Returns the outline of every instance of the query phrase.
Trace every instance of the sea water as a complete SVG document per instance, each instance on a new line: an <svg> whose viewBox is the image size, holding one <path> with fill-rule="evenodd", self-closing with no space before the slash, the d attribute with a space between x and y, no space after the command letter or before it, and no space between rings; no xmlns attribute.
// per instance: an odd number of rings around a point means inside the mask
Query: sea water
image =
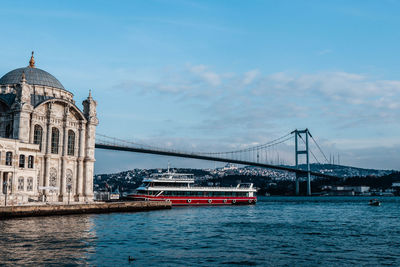
<svg viewBox="0 0 400 267"><path fill-rule="evenodd" d="M67 265L112 266L224 266L334 266L359 265L369 266L384 265L400 265L400 197L386 197L380 198L383 204L379 207L367 205L370 198L360 197L259 197L257 205L236 206L175 207L170 210L130 213L119 213L92 215L76 215L14 219L0 221L0 264L15 265Z"/></svg>

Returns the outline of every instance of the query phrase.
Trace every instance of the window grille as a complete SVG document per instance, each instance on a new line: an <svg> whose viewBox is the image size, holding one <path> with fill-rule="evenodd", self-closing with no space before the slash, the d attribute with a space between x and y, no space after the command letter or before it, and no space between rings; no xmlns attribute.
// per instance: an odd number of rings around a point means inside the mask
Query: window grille
<svg viewBox="0 0 400 267"><path fill-rule="evenodd" d="M24 179L23 177L19 177L18 180L18 189L19 191L23 191L24 189Z"/></svg>
<svg viewBox="0 0 400 267"><path fill-rule="evenodd" d="M27 191L33 191L33 178L31 177L30 176L27 180Z"/></svg>
<svg viewBox="0 0 400 267"><path fill-rule="evenodd" d="M28 168L33 168L34 164L34 156L28 156Z"/></svg>
<svg viewBox="0 0 400 267"><path fill-rule="evenodd" d="M75 135L74 131L70 130L68 132L68 147L67 154L70 155L74 155L75 143Z"/></svg>
<svg viewBox="0 0 400 267"><path fill-rule="evenodd" d="M11 166L12 166L12 152L6 152L6 165Z"/></svg>
<svg viewBox="0 0 400 267"><path fill-rule="evenodd" d="M19 158L19 166L20 168L24 168L25 166L25 155L20 155Z"/></svg>
<svg viewBox="0 0 400 267"><path fill-rule="evenodd" d="M51 168L50 171L50 186L55 187L57 186L57 170L55 168Z"/></svg>
<svg viewBox="0 0 400 267"><path fill-rule="evenodd" d="M43 130L41 126L39 125L35 125L34 130L34 141L33 139L34 144L39 144L39 148L41 151L42 140Z"/></svg>
<svg viewBox="0 0 400 267"><path fill-rule="evenodd" d="M51 153L56 154L58 154L59 148L59 130L57 128L53 127L52 129L51 144Z"/></svg>
<svg viewBox="0 0 400 267"><path fill-rule="evenodd" d="M5 132L5 137L7 138L11 138L11 132L12 134L11 125L8 124L6 127Z"/></svg>

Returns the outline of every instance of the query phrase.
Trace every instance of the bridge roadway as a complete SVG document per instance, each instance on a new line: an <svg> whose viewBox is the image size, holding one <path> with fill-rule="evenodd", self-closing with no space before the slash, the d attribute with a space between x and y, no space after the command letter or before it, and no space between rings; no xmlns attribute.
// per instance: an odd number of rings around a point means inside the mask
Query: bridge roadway
<svg viewBox="0 0 400 267"><path fill-rule="evenodd" d="M203 155L194 154L179 152L167 151L151 149L139 148L121 146L105 144L96 143L94 148L102 149L118 151L122 151L131 152L151 154L177 157L197 159L202 160L222 162L233 163L243 165L253 166L292 172L296 173L299 177L303 176L307 177L307 171L290 167L269 164L247 161L224 158L215 157ZM334 176L316 172L310 172L311 175L319 177L330 178L337 178L337 176Z"/></svg>

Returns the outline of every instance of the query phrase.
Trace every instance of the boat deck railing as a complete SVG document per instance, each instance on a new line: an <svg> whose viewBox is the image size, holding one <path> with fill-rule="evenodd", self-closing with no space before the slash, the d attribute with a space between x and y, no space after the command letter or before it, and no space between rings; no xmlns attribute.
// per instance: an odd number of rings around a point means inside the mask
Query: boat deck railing
<svg viewBox="0 0 400 267"><path fill-rule="evenodd" d="M183 186L173 186L169 187L163 186L153 186L148 188L154 190L165 190L182 189L186 189L188 190L193 189L208 190L212 189L227 190L243 191L256 190L252 187L245 187L247 188L239 187L223 187L215 186L217 187L207 186L189 186L191 187Z"/></svg>

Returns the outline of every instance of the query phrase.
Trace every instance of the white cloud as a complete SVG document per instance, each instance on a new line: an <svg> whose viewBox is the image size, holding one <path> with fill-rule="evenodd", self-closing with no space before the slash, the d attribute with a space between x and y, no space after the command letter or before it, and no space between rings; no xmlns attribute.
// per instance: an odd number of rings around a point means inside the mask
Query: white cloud
<svg viewBox="0 0 400 267"><path fill-rule="evenodd" d="M209 84L213 86L217 86L221 84L221 79L220 75L215 73L216 72L209 71L207 66L203 65L197 65L195 66L189 66L189 70L194 74L202 78L203 79Z"/></svg>
<svg viewBox="0 0 400 267"><path fill-rule="evenodd" d="M144 93L154 93L173 94L185 99L197 98L197 104L205 107L205 111L215 116L208 121L220 120L232 123L240 117L247 123L252 125L253 118L259 119L258 113L264 117L273 114L274 118L281 119L295 116L306 117L324 117L325 121L335 122L339 117L342 125L349 125L353 123L346 123L346 119L350 122L357 120L357 127L362 123L384 123L400 116L400 81L392 80L375 80L365 75L343 72L323 72L307 74L296 74L282 72L262 75L260 71L255 69L239 74L212 72L207 65L188 65L184 70L174 70L162 75L155 81L125 81L119 84L117 88L131 88Z"/></svg>
<svg viewBox="0 0 400 267"><path fill-rule="evenodd" d="M187 118L191 123L180 124L180 131L193 134L198 140L188 134L184 137L178 135L183 141L167 143L168 138L161 143L174 147L178 144L185 144L189 148L198 147L201 151L209 143L219 145L212 150L228 150L234 146L246 144L266 142L275 136L297 128L309 127L323 133L330 142L325 145L333 150L332 144L336 144L336 149L345 149L352 150L371 147L388 147L397 145L397 133L400 129L398 121L400 114L400 80L379 80L363 74L340 72L294 73L282 72L266 74L255 68L242 73L213 72L207 65L188 65L181 69L169 70L153 81L139 82L126 82L124 86L128 89L130 85L136 92L139 87L141 92L156 97L158 93L163 95L163 100L179 108L181 114L170 114L177 120L186 113L196 112L197 117ZM172 121L171 126L177 128L176 123ZM379 131L386 133L379 137Z"/></svg>
<svg viewBox="0 0 400 267"><path fill-rule="evenodd" d="M253 82L256 77L260 74L260 71L256 69L255 70L251 70L245 73L244 75L243 84L246 85L247 85Z"/></svg>

